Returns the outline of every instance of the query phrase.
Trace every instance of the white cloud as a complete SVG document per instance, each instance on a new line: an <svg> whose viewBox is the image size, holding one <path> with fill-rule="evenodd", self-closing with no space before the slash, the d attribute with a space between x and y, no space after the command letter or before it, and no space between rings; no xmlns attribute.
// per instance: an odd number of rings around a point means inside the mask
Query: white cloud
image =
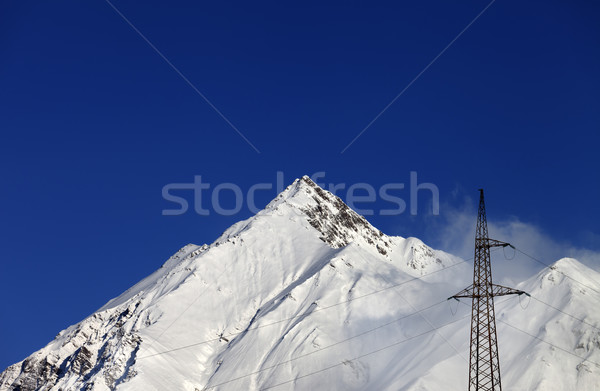
<svg viewBox="0 0 600 391"><path fill-rule="evenodd" d="M502 221L488 220L488 229L491 238L511 243L518 249L547 264L551 264L564 257L574 258L596 270L600 270L600 252L584 248L579 248L565 241L552 238L536 225L522 221L517 216ZM465 197L460 207L449 205L442 205L439 216L428 217L429 222L425 240L435 247L467 259L472 258L474 251L474 241L477 212L476 207L477 201L471 198ZM492 255L492 264L494 281L501 284L513 285L528 278L541 269L542 265L524 255L509 248L495 250Z"/></svg>

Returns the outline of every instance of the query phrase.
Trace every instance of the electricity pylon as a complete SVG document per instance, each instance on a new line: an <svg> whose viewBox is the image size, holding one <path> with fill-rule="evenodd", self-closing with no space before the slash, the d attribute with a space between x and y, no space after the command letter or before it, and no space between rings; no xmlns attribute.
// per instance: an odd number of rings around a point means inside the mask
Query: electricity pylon
<svg viewBox="0 0 600 391"><path fill-rule="evenodd" d="M489 238L487 226L483 189L479 189L480 195L475 243L473 284L452 297L457 300L461 298L472 298L469 374L469 391L502 391L501 382L494 305L493 297L515 294L520 295L526 293L522 291L492 283L490 252L490 247L505 247L513 245Z"/></svg>

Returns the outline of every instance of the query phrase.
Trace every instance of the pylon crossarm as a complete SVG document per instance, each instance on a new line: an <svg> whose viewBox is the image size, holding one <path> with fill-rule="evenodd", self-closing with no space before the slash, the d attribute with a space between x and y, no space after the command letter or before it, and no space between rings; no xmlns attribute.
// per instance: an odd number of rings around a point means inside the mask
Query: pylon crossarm
<svg viewBox="0 0 600 391"><path fill-rule="evenodd" d="M509 247L514 248L514 246L509 243L493 239L487 238L477 238L476 241L476 246L479 245L479 247L484 247L484 246L489 248L494 247Z"/></svg>
<svg viewBox="0 0 600 391"><path fill-rule="evenodd" d="M516 289L503 286L502 285L492 284L492 296L496 297L497 296L502 296L515 294L520 295L525 294L529 296L525 291L519 290Z"/></svg>
<svg viewBox="0 0 600 391"><path fill-rule="evenodd" d="M460 298L473 298L474 296L474 292L473 285L470 286L464 289L455 295L452 296L448 298L448 300L452 299L456 299L457 300Z"/></svg>

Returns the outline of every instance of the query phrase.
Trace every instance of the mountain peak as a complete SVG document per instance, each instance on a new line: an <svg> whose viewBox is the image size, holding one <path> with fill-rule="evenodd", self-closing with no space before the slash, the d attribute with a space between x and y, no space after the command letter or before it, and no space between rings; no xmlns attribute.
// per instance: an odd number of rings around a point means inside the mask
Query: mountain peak
<svg viewBox="0 0 600 391"><path fill-rule="evenodd" d="M272 209L284 202L292 200L297 200L292 204L300 204L309 201L304 196L311 193L311 189L318 188L322 191L326 191L321 188L306 175L305 175L300 178L296 178L289 186L276 196L264 209Z"/></svg>
<svg viewBox="0 0 600 391"><path fill-rule="evenodd" d="M582 264L574 258L564 257L555 262L554 263L551 267L552 268L567 268L580 267Z"/></svg>
<svg viewBox="0 0 600 391"><path fill-rule="evenodd" d="M552 287L561 286L570 294L575 291L582 293L593 292L600 293L600 274L577 260L573 258L562 258L548 267L540 271L536 276L531 279L536 285L538 284L542 287Z"/></svg>
<svg viewBox="0 0 600 391"><path fill-rule="evenodd" d="M587 279L596 274L597 273L579 261L573 258L566 257L560 259L552 264L549 268L553 273L563 274L567 274L575 278Z"/></svg>
<svg viewBox="0 0 600 391"><path fill-rule="evenodd" d="M296 212L305 216L309 224L321 234L320 239L334 248L341 248L355 241L363 241L375 247L380 254L386 255L391 247L391 242L387 236L373 226L363 217L346 205L341 199L330 192L322 189L306 175L297 179L264 208L268 211L276 211L286 205Z"/></svg>

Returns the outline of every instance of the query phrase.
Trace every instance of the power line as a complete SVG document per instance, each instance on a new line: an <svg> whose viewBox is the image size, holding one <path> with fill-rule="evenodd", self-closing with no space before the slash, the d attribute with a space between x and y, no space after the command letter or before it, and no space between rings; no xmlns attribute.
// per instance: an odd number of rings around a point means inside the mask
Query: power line
<svg viewBox="0 0 600 391"><path fill-rule="evenodd" d="M438 335L444 340L444 342L447 344L465 361L468 362L468 361L458 350L452 343L441 334ZM409 300L405 299L403 295L395 289L394 288L394 292L403 300L416 312L416 308L411 304ZM432 323L422 314L420 314L423 319L429 326L433 328L434 327ZM379 273L376 274L385 281L389 283L390 283L387 278ZM363 254L358 253L363 260L366 261L366 259L361 255Z"/></svg>
<svg viewBox="0 0 600 391"><path fill-rule="evenodd" d="M466 25L460 33L446 45L444 49L436 56L405 86L403 90L394 97L391 102L386 105L361 132L357 134L353 140L339 153L342 154L367 130L399 99L433 64L467 31L487 10L496 0L492 0L470 23Z"/></svg>
<svg viewBox="0 0 600 391"><path fill-rule="evenodd" d="M413 316L436 306L446 301L445 300L424 308L391 321L329 345L276 364L220 383L209 387L205 387L204 390L208 390L226 384L257 374L266 370L272 369L344 343L360 337L406 318ZM263 390L275 388L295 381L303 378L315 375L359 359L366 357L425 335L462 320L471 315L469 314L458 319L438 327L433 327L427 331L413 336L356 357L318 370L275 385L263 388ZM466 262L471 259L467 259L427 274L404 281L348 300L317 309L313 312L329 309L361 298L367 297L428 276L442 271ZM584 358L567 350L551 343L499 319L499 321L532 337L585 361L598 365L599 364ZM594 328L599 329L598 327L583 320L537 298L532 296L533 299L570 317ZM307 313L299 315L256 327L242 332L231 334L227 336L236 336L245 332L254 330L308 315ZM209 342L221 340L221 337L213 339L142 357L143 358L159 355ZM586 285L561 272L567 277L585 286ZM543 264L542 262L532 257L531 258ZM544 266L549 267L545 263Z"/></svg>
<svg viewBox="0 0 600 391"><path fill-rule="evenodd" d="M600 327L599 327L588 322L582 319L568 313L550 304L546 303L543 301L535 297L530 295L531 298L557 311L561 312L561 313L570 317L598 330L600 330Z"/></svg>
<svg viewBox="0 0 600 391"><path fill-rule="evenodd" d="M528 254L517 248L512 247L517 251L528 257L533 260L543 265L547 268L551 270L556 271L561 274L575 282L595 292L600 293L595 289L577 280L563 272L555 268L551 265L549 265L542 261ZM578 321L596 329L600 331L600 327L590 323L569 313L568 313L561 309L543 301L534 296L528 295L533 299L540 303L545 305L553 309Z"/></svg>
<svg viewBox="0 0 600 391"><path fill-rule="evenodd" d="M436 303L415 312L365 331L356 335L319 349L276 364L248 374L240 376L212 386L204 388L203 391L207 390L247 377L282 365L310 355L329 348L346 342L387 326L393 323L425 311L447 301L447 300ZM427 331L383 347L352 359L346 360L338 364L332 365L310 373L303 375L292 380L287 381L262 389L264 390L277 387L294 381L298 379L318 374L343 364L371 355L427 334L438 331L440 329L449 325L460 321L470 316L470 313L462 317L438 327L433 327ZM500 302L501 303L508 301L510 297Z"/></svg>
<svg viewBox="0 0 600 391"><path fill-rule="evenodd" d="M333 347L373 332L380 329L425 311L446 302L448 300L443 300L414 312L367 330L353 336L304 354L295 357L285 361L283 361L271 366L262 368L254 372L250 373L210 386L211 387L206 386L203 390L207 390L226 384L266 371L311 355Z"/></svg>
<svg viewBox="0 0 600 391"><path fill-rule="evenodd" d="M144 40L188 85L237 133L256 153L260 154L260 152L248 138L224 115L201 91L177 68L154 44L130 21L110 0L105 0L108 5Z"/></svg>
<svg viewBox="0 0 600 391"><path fill-rule="evenodd" d="M531 337L547 344L553 347L569 354L582 360L596 365L600 367L600 363L595 362L588 359L580 356L568 350L558 346L541 338L508 323L500 319L497 320L510 327L523 333Z"/></svg>
<svg viewBox="0 0 600 391"><path fill-rule="evenodd" d="M559 273L577 283L599 294L600 294L600 291L588 285L583 283L584 282L579 281L565 273L550 265L524 252L518 248L515 248L515 250L526 256L534 261L539 263L547 268L548 268Z"/></svg>
<svg viewBox="0 0 600 391"><path fill-rule="evenodd" d="M280 366L314 354L360 337L406 318L413 316L436 306L443 302L438 302L415 312L365 331L353 336L316 350L273 365L245 375L240 376L203 389L207 390L239 380L270 369L276 368ZM409 338L370 352L346 361L338 363L284 382L265 388L269 389L320 373L344 364L379 352L408 341L433 332L465 318L470 315L468 315L439 327L432 327L432 329ZM362 298L373 295L439 272L463 263L467 262L467 259L427 274L368 293L351 299L318 309L313 312L327 309ZM594 362L579 356L563 348L557 346L553 344L503 321L499 320L503 323L547 344L581 359L599 365ZM532 296L533 299L570 317L594 328L599 329L598 327L583 320L537 298ZM210 340L197 343L143 357L144 358L167 353L208 342L220 340L222 338L215 338ZM254 330L272 325L303 316L307 316L307 314L302 314L297 316L281 320L247 330L246 331ZM577 282L581 283L568 275L564 275ZM228 335L238 335L243 333L243 332Z"/></svg>
<svg viewBox="0 0 600 391"><path fill-rule="evenodd" d="M553 309L578 321L582 323L598 330L600 330L600 327L597 326L588 322L561 309L543 301L539 299L532 295L528 294L528 296L536 301ZM468 306L468 304L461 302L460 303Z"/></svg>
<svg viewBox="0 0 600 391"><path fill-rule="evenodd" d="M330 305L315 309L312 313L329 309L363 298L377 294L432 275L470 261L472 257L426 274L398 283L343 301ZM214 338L152 354L137 358L142 359L162 355L212 342L221 341L223 336ZM298 318L305 317L310 314L305 313L269 323L236 333L231 333L225 336L227 338L234 337L247 332L267 327ZM600 328L581 319L537 298L532 296L533 299L570 317L596 329ZM516 250L549 268L550 266L527 254L518 249ZM559 272L574 281L593 290L594 289L576 280L562 272L557 270ZM428 307L408 315L406 317L425 311ZM388 325L392 322L386 324L367 331L366 333ZM198 300L194 300L188 307L185 312ZM321 349L322 350L334 346L334 344ZM171 323L175 323L181 316L180 316ZM348 340L358 337L358 335L347 339ZM203 291L196 299L203 295ZM455 347L451 345L450 346L456 351ZM345 340L335 344L336 345L345 341ZM403 319L399 318L393 322ZM228 269L226 267L223 273ZM168 328L174 324L170 324ZM276 366L282 365L278 363ZM167 331L166 328L163 333ZM288 361L295 360L296 358Z"/></svg>
<svg viewBox="0 0 600 391"><path fill-rule="evenodd" d="M371 292L363 295L353 297L347 300L326 306L318 308L309 313L304 313L269 323L245 330L198 342L147 355L137 359L143 359L186 349L204 344L221 340L223 337L228 338L235 337L241 334L295 319L307 316L314 313L332 308L360 299L380 293L414 281L422 279L429 276L451 268L469 261L471 259L465 259L445 267L423 275L386 287ZM186 308L186 311L197 301L204 291ZM171 327L183 314L183 313L171 323L167 329ZM225 268L222 274L228 269ZM161 335L166 331L165 329Z"/></svg>
<svg viewBox="0 0 600 391"><path fill-rule="evenodd" d="M209 286L207 285L184 309L165 329L161 331L159 335L155 338L153 338L148 347L148 349L155 343L178 321L208 290ZM226 265L221 272L217 277L217 281L223 274L228 271L228 266ZM196 250L193 250L186 254L182 259L184 259ZM191 271L188 275L188 277L194 275L194 271Z"/></svg>
<svg viewBox="0 0 600 391"><path fill-rule="evenodd" d="M460 321L470 316L472 316L468 314L464 316L451 322L445 324L431 329L408 338L369 352L341 362L329 366L313 372L308 373L280 383L267 387L260 389L262 390L266 390L278 387L282 385L294 382L300 379L315 375L348 363L380 352L391 348L433 332L450 325Z"/></svg>
<svg viewBox="0 0 600 391"><path fill-rule="evenodd" d="M554 347L560 350L570 354L576 357L594 364L600 366L600 364L580 356L566 349L562 348L528 332L506 322L500 319L497 320L503 323L512 328L522 332L525 334L529 335L529 336ZM537 301L550 307L560 312L592 327L600 330L600 328L572 315L561 310L560 309L542 301L532 296L531 297ZM466 303L460 302L464 304L468 306Z"/></svg>
<svg viewBox="0 0 600 391"><path fill-rule="evenodd" d="M431 328L430 332L437 331L437 330L429 320L421 314L421 313L448 300L442 301L422 309L418 310L406 299L398 292L394 289L395 292L412 307L416 311L410 314L386 323L330 345L276 364L268 367L262 368L260 370L250 373L204 388L203 390L207 390L226 384L260 373L266 370L272 369L299 359L338 345L340 344L367 334L374 331L382 328L406 318L420 313L424 320L428 323ZM346 302L386 290L394 288L407 282L413 281L441 271L460 264L465 263L472 258L460 261L447 267L435 271L412 279L399 284L394 284L381 290L375 291L365 295L351 299ZM465 359L461 354L442 334L438 334L461 358ZM369 262L359 253L360 258L368 264ZM383 276L379 274L377 275L389 283L389 281ZM265 327L272 324L264 325Z"/></svg>
<svg viewBox="0 0 600 391"><path fill-rule="evenodd" d="M345 361L331 365L326 367L297 377L262 389L265 390L275 388L285 384L291 383L297 380L318 374L353 361L375 354L382 351L409 341L430 333L452 324L460 321L470 316L470 314L466 315L453 321L419 334L372 351ZM545 340L517 327L510 324L500 319L497 320L503 323L510 327L515 329L531 337L556 348L557 349L574 356L584 361L600 366L600 364L580 356L570 351ZM511 299L508 298L499 303L499 304Z"/></svg>

